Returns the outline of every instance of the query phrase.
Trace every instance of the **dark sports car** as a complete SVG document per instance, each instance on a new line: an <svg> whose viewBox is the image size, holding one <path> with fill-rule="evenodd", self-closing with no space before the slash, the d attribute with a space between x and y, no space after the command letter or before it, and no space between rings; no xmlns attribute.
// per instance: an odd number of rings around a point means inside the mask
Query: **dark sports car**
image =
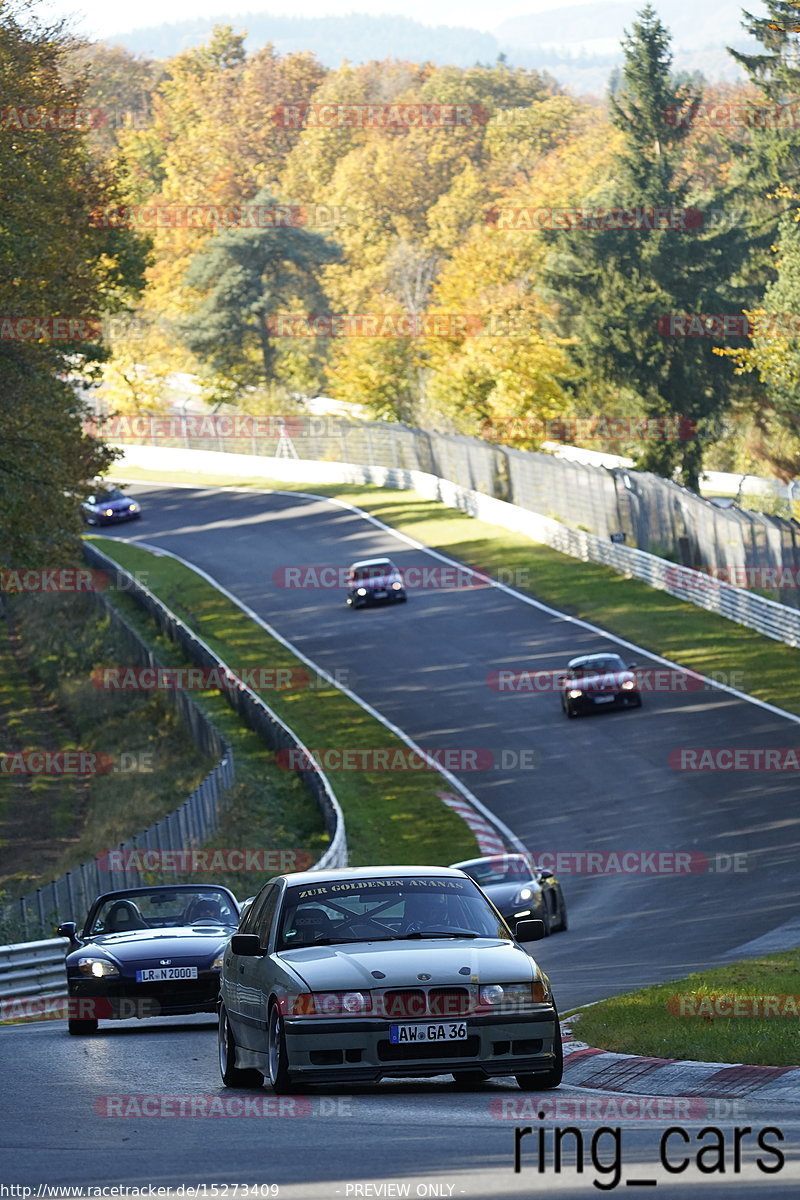
<svg viewBox="0 0 800 1200"><path fill-rule="evenodd" d="M353 563L348 572L346 602L352 609L375 603L388 603L405 602L408 596L400 569L389 558L377 558Z"/></svg>
<svg viewBox="0 0 800 1200"><path fill-rule="evenodd" d="M545 934L566 931L568 927L567 911L560 884L551 871L533 868L524 854L506 854L479 858L451 864L477 882L513 930L517 921L540 920L544 923Z"/></svg>
<svg viewBox="0 0 800 1200"><path fill-rule="evenodd" d="M223 949L239 922L239 904L231 892L220 886L195 884L133 888L99 895L91 907L80 936L74 921L59 925L58 935L69 937L70 945L65 960L69 999L69 1033L75 1035L95 1033L100 1018L114 1020L216 1011Z"/></svg>
<svg viewBox="0 0 800 1200"><path fill-rule="evenodd" d="M641 707L641 698L634 670L636 664L625 664L618 654L601 653L572 659L568 664L567 671L561 681L561 704L565 715L571 718L599 707L617 708Z"/></svg>
<svg viewBox="0 0 800 1200"><path fill-rule="evenodd" d="M141 514L140 505L120 489L113 487L104 487L96 490L81 503L81 512L84 523L91 525L106 525L139 518Z"/></svg>

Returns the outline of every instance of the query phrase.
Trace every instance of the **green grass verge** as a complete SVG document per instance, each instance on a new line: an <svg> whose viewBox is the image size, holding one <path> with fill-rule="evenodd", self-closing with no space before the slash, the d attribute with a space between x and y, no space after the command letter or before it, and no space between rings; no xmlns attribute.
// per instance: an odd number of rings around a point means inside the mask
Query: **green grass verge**
<svg viewBox="0 0 800 1200"><path fill-rule="evenodd" d="M476 854L476 840L463 821L437 798L445 783L437 771L347 771L326 771L344 813L351 865L422 863L444 864ZM308 670L303 663L197 573L169 557L157 556L133 544L97 539L100 548L127 569L141 573L149 588L235 671L282 670ZM311 675L314 686L260 691L261 697L309 747L384 748L408 749L378 721L333 686ZM133 620L135 603L123 593L115 593L115 604L125 605L125 619ZM141 634L146 616L138 609L137 630ZM276 768L285 777L294 779L293 773ZM158 648L163 660L170 664L165 651ZM232 712L229 719L239 722Z"/></svg>
<svg viewBox="0 0 800 1200"><path fill-rule="evenodd" d="M800 1065L798 1021L800 1010L800 953L794 950L739 962L606 1000L582 1010L574 1033L582 1041L605 1050L630 1054L708 1062L785 1066ZM762 1012L766 1011L785 1015L751 1016L750 1012Z"/></svg>
<svg viewBox="0 0 800 1200"><path fill-rule="evenodd" d="M312 492L353 503L391 526L444 553L510 581L519 579L518 587L544 603L588 621L697 672L729 684L753 696L800 715L800 651L601 566L583 562L534 543L522 535L476 520L409 491L338 485L301 484L237 479L231 476L171 472L131 471L124 471L126 478L166 482L185 482L200 486L235 485Z"/></svg>

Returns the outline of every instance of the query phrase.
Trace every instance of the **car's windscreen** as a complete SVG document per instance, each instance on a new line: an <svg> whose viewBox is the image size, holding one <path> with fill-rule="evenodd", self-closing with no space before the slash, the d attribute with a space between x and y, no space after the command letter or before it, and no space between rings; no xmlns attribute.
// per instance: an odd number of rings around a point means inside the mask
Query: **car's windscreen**
<svg viewBox="0 0 800 1200"><path fill-rule="evenodd" d="M609 656L607 657L595 659L590 662L575 663L570 669L571 675L586 675L621 671L626 669L622 659L617 656Z"/></svg>
<svg viewBox="0 0 800 1200"><path fill-rule="evenodd" d="M180 926L237 926L238 914L229 896L222 890L211 887L199 887L192 890L158 889L148 892L118 892L107 898L92 918L88 934L112 933Z"/></svg>
<svg viewBox="0 0 800 1200"><path fill-rule="evenodd" d="M337 881L288 888L281 908L277 946L278 950L319 944L416 939L428 936L445 938L468 937L509 938L509 931L469 879L414 876L408 877Z"/></svg>
<svg viewBox="0 0 800 1200"><path fill-rule="evenodd" d="M113 500L118 500L127 498L123 492L119 489L111 489L104 491L95 493L96 503L104 503Z"/></svg>
<svg viewBox="0 0 800 1200"><path fill-rule="evenodd" d="M353 579L360 581L381 578L395 570L392 563L388 562L377 563L367 567L363 567L356 569L353 573Z"/></svg>
<svg viewBox="0 0 800 1200"><path fill-rule="evenodd" d="M498 884L527 881L531 880L532 874L531 869L522 857L499 856L480 863L460 868L483 887Z"/></svg>

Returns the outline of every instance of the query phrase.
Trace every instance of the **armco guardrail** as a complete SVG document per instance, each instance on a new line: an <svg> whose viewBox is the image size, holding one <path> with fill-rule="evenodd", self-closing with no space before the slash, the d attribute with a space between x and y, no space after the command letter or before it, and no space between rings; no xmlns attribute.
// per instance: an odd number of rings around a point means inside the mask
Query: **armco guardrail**
<svg viewBox="0 0 800 1200"><path fill-rule="evenodd" d="M316 767L302 742L253 690L243 683L229 666L222 660L142 583L90 543L84 543L84 555L88 563L106 572L147 610L164 633L179 644L188 657L200 667L215 670L220 678L220 688L231 706L251 729L257 732L272 750L299 749L305 752L303 759L311 765L296 769L296 772L319 805L330 839L328 848L312 869L325 869L347 865L347 848L345 826L342 810L324 773Z"/></svg>
<svg viewBox="0 0 800 1200"><path fill-rule="evenodd" d="M65 937L39 941L13 944L0 947L0 1000L66 993L66 980L64 966L64 958L69 942ZM7 1015L0 1006L0 1019Z"/></svg>
<svg viewBox="0 0 800 1200"><path fill-rule="evenodd" d="M429 473L397 468L285 458L252 458L239 454L139 446L126 448L122 466L215 472L247 472L250 477L294 482L364 484L410 489L484 521L518 532L572 557L605 565L691 603L753 629L773 639L794 646L800 646L800 612L690 568L681 567L655 555L569 526L556 520Z"/></svg>

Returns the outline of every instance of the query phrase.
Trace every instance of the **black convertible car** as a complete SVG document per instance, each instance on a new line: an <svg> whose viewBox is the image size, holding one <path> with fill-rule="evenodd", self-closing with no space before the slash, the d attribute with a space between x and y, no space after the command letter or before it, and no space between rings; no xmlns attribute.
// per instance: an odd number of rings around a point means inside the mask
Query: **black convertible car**
<svg viewBox="0 0 800 1200"><path fill-rule="evenodd" d="M100 1018L111 1020L215 1012L223 950L239 922L239 904L229 889L215 885L193 884L134 888L99 895L91 907L80 936L74 921L59 925L58 933L71 939L65 961L69 999L69 1033L75 1035L95 1033Z"/></svg>
<svg viewBox="0 0 800 1200"><path fill-rule="evenodd" d="M568 922L565 902L560 884L552 872L532 867L524 854L502 854L450 864L475 880L513 930L518 920L543 920L546 935L567 930Z"/></svg>
<svg viewBox="0 0 800 1200"><path fill-rule="evenodd" d="M569 661L565 675L561 679L561 701L563 713L570 718L604 706L613 709L635 707L641 707L642 701L634 669L636 664L626 664L619 655L608 653L580 656Z"/></svg>

